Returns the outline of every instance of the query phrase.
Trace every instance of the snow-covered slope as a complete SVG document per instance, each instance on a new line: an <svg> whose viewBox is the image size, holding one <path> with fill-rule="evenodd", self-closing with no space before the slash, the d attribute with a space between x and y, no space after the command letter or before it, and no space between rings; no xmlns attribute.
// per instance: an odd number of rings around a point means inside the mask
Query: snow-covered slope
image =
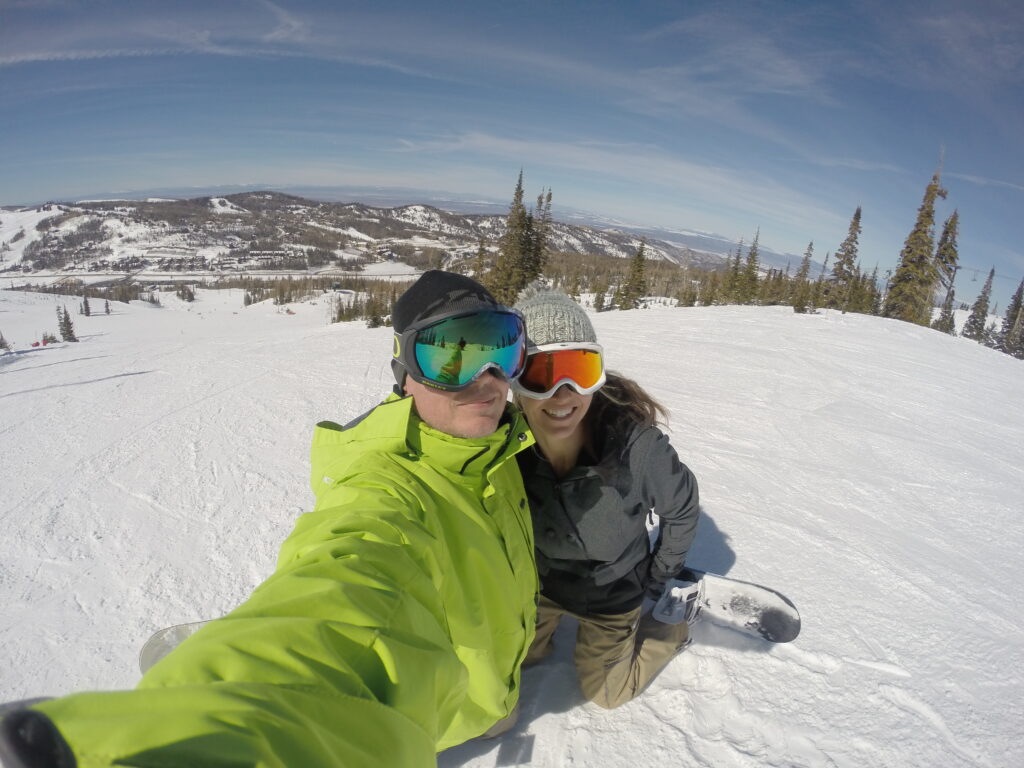
<svg viewBox="0 0 1024 768"><path fill-rule="evenodd" d="M36 229L37 225L44 220L58 216L63 212L59 206L48 204L43 206L14 210L0 209L0 269L22 263L26 246L40 238L41 233Z"/></svg>
<svg viewBox="0 0 1024 768"><path fill-rule="evenodd" d="M612 712L582 702L571 664L571 626L563 626L555 656L524 673L522 713L518 727L500 741L469 743L440 755L440 765L633 766L1015 766L1024 764L1020 727L1024 719L1024 520L1024 410L1020 396L1024 363L969 342L891 320L831 313L801 317L784 308L713 307L604 313L592 316L613 368L638 378L673 411L672 442L700 480L704 516L690 560L693 565L776 586L800 606L804 629L796 643L774 647L706 623L696 626L694 646L676 659L637 701ZM273 568L277 547L312 499L307 486L309 436L317 420L346 421L375 403L390 388L389 329L326 323L326 303L292 305L293 315L266 303L243 308L241 293L200 291L194 305L113 305L113 315L73 316L81 343L30 348L43 330L56 331L55 305L79 300L0 291L0 329L17 351L0 358L0 418L4 464L0 482L0 700L134 684L138 649L154 628L223 614L245 597Z"/></svg>

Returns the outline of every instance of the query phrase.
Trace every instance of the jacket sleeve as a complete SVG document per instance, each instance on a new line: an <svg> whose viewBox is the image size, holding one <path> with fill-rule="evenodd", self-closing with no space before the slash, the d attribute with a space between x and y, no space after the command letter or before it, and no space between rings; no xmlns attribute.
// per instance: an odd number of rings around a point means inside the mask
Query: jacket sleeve
<svg viewBox="0 0 1024 768"><path fill-rule="evenodd" d="M237 610L203 628L150 670L135 691L78 694L33 705L33 709L47 715L73 750L80 768L115 765L292 766L434 766L437 738L457 711L466 689L466 674L449 640L439 589L445 553L400 489L351 480L332 490L319 508L302 516L281 551L276 572Z"/></svg>
<svg viewBox="0 0 1024 768"><path fill-rule="evenodd" d="M649 450L636 452L641 464L632 470L643 479L644 500L660 519L659 533L654 546L649 575L651 582L663 583L675 576L682 568L695 535L699 517L699 497L697 481L690 469L680 461L667 436L655 427L648 427L641 435L640 440L649 441Z"/></svg>

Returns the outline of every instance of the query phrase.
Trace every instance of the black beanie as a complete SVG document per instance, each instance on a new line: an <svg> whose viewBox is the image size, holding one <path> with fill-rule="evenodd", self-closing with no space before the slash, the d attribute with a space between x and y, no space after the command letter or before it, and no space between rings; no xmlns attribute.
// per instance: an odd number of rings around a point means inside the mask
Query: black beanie
<svg viewBox="0 0 1024 768"><path fill-rule="evenodd" d="M431 270L426 272L397 299L392 312L392 324L396 333L400 333L415 322L432 316L453 312L496 308L498 303L487 289L471 278L455 273L438 270Z"/></svg>

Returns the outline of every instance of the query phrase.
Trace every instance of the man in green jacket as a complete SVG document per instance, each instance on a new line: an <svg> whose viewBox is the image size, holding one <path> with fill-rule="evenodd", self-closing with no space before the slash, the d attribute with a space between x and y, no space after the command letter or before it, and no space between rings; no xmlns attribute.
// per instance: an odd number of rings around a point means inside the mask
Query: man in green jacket
<svg viewBox="0 0 1024 768"><path fill-rule="evenodd" d="M509 381L520 374L525 360L525 331L519 314L498 304L477 282L456 274L430 270L397 301L393 315L396 393L346 428L326 421L315 428L311 457L315 509L301 517L281 549L276 572L231 614L204 627L152 668L133 691L83 694L6 706L0 726L0 763L6 768L91 768L95 766L325 766L433 766L438 751L480 735L512 711L518 699L519 667L533 637L537 587L529 509L514 456L534 441L519 413L506 403Z"/></svg>

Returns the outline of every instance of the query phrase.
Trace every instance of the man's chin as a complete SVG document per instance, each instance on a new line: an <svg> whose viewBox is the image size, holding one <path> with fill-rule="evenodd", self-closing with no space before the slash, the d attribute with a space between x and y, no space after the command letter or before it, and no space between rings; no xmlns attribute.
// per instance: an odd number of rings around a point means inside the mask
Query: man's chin
<svg viewBox="0 0 1024 768"><path fill-rule="evenodd" d="M500 414L495 416L487 415L481 415L463 419L458 426L459 434L455 436L465 438L479 438L486 437L494 433L497 429L500 418Z"/></svg>

